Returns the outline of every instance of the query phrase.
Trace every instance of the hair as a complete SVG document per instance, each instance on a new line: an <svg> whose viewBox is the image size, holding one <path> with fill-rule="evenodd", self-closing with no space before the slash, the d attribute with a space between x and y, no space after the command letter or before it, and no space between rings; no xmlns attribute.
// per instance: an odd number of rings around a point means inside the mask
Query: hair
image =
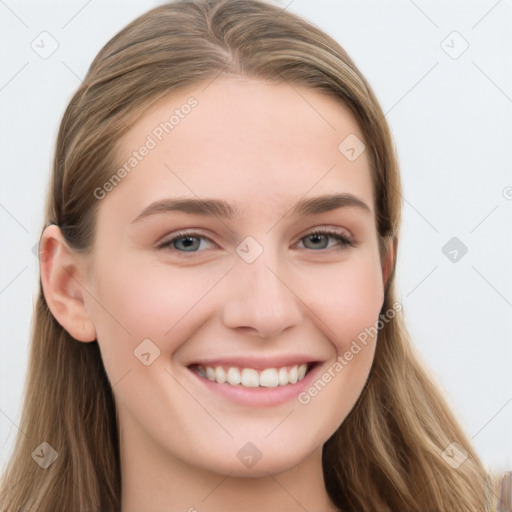
<svg viewBox="0 0 512 512"><path fill-rule="evenodd" d="M101 49L63 115L58 135L45 212L45 225L58 224L70 248L86 253L93 247L98 203L93 191L105 183L119 164L115 150L121 138L151 105L181 89L212 81L221 75L303 86L334 96L352 111L363 134L372 177L379 247L383 256L386 240L398 244L402 202L400 176L395 148L387 121L372 89L342 47L328 35L302 18L263 0L180 0L152 9L126 26ZM490 478L442 394L412 345L402 314L398 312L380 328L374 360L364 388L352 410L323 447L322 462L326 489L332 501L343 511L446 511L477 512L490 510L492 490ZM40 281L32 326L29 360L19 432L0 485L0 511L116 511L120 510L121 480L115 399L103 365L97 342L79 343L59 324L48 308ZM44 470L30 456L41 442L48 442L58 453L57 461ZM467 450L468 458L456 470L447 464L441 453L454 441ZM394 280L396 261L385 289L382 313L391 310L397 302Z"/></svg>

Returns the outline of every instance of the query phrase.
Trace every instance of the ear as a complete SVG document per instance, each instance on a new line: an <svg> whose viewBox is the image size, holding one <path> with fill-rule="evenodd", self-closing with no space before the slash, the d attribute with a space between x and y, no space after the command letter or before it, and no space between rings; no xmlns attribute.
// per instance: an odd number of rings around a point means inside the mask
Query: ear
<svg viewBox="0 0 512 512"><path fill-rule="evenodd" d="M39 254L41 281L45 299L51 312L60 325L74 338L79 341L87 342L96 341L96 331L85 305L84 296L87 292L85 288L85 260L83 256L70 248L57 225L49 225L44 230L39 243Z"/></svg>
<svg viewBox="0 0 512 512"><path fill-rule="evenodd" d="M389 237L385 240L385 254L382 260L382 275L384 288L386 289L388 285L391 276L394 272L395 267L396 263L397 249L398 242L395 236Z"/></svg>

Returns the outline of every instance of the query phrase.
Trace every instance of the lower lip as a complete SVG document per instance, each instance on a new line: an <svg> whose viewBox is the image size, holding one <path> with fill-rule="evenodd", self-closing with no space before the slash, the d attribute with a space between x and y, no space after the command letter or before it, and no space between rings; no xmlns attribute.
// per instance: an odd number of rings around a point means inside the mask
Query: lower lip
<svg viewBox="0 0 512 512"><path fill-rule="evenodd" d="M279 405L295 399L311 385L320 369L320 365L317 365L310 370L302 380L294 384L290 384L273 388L263 387L252 388L240 385L220 384L200 375L192 369L188 369L206 388L239 404L254 407L267 407Z"/></svg>

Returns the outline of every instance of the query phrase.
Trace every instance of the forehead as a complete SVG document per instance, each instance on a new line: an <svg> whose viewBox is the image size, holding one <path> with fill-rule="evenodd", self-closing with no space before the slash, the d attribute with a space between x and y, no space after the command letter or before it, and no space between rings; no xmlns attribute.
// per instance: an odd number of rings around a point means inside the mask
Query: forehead
<svg viewBox="0 0 512 512"><path fill-rule="evenodd" d="M119 169L124 168L123 176L108 194L100 208L124 210L127 220L150 202L170 197L218 197L241 204L242 211L251 209L264 212L293 203L303 196L338 192L356 195L373 207L373 192L369 164L361 131L351 111L339 100L319 90L283 83L270 83L259 80L236 78L218 78L212 82L174 92L151 107L120 141L116 151Z"/></svg>

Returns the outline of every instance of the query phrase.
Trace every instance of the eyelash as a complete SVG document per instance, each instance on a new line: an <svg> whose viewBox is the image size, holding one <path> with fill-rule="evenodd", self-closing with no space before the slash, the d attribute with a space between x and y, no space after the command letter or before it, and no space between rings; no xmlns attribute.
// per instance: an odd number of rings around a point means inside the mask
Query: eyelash
<svg viewBox="0 0 512 512"><path fill-rule="evenodd" d="M197 253L203 251L181 251L172 247L172 245L175 241L186 238L201 238L215 244L211 239L200 233L183 231L184 232L179 232L172 238L163 242L157 246L157 249L169 250L184 255L192 253ZM340 246L337 250L341 250L346 247L355 247L355 244L352 239L345 235L333 230L320 228L316 230L308 233L299 239L299 242L307 237L315 235L326 235L337 240ZM320 252L332 250L333 249L322 249L318 250L312 249L308 249L314 252Z"/></svg>

